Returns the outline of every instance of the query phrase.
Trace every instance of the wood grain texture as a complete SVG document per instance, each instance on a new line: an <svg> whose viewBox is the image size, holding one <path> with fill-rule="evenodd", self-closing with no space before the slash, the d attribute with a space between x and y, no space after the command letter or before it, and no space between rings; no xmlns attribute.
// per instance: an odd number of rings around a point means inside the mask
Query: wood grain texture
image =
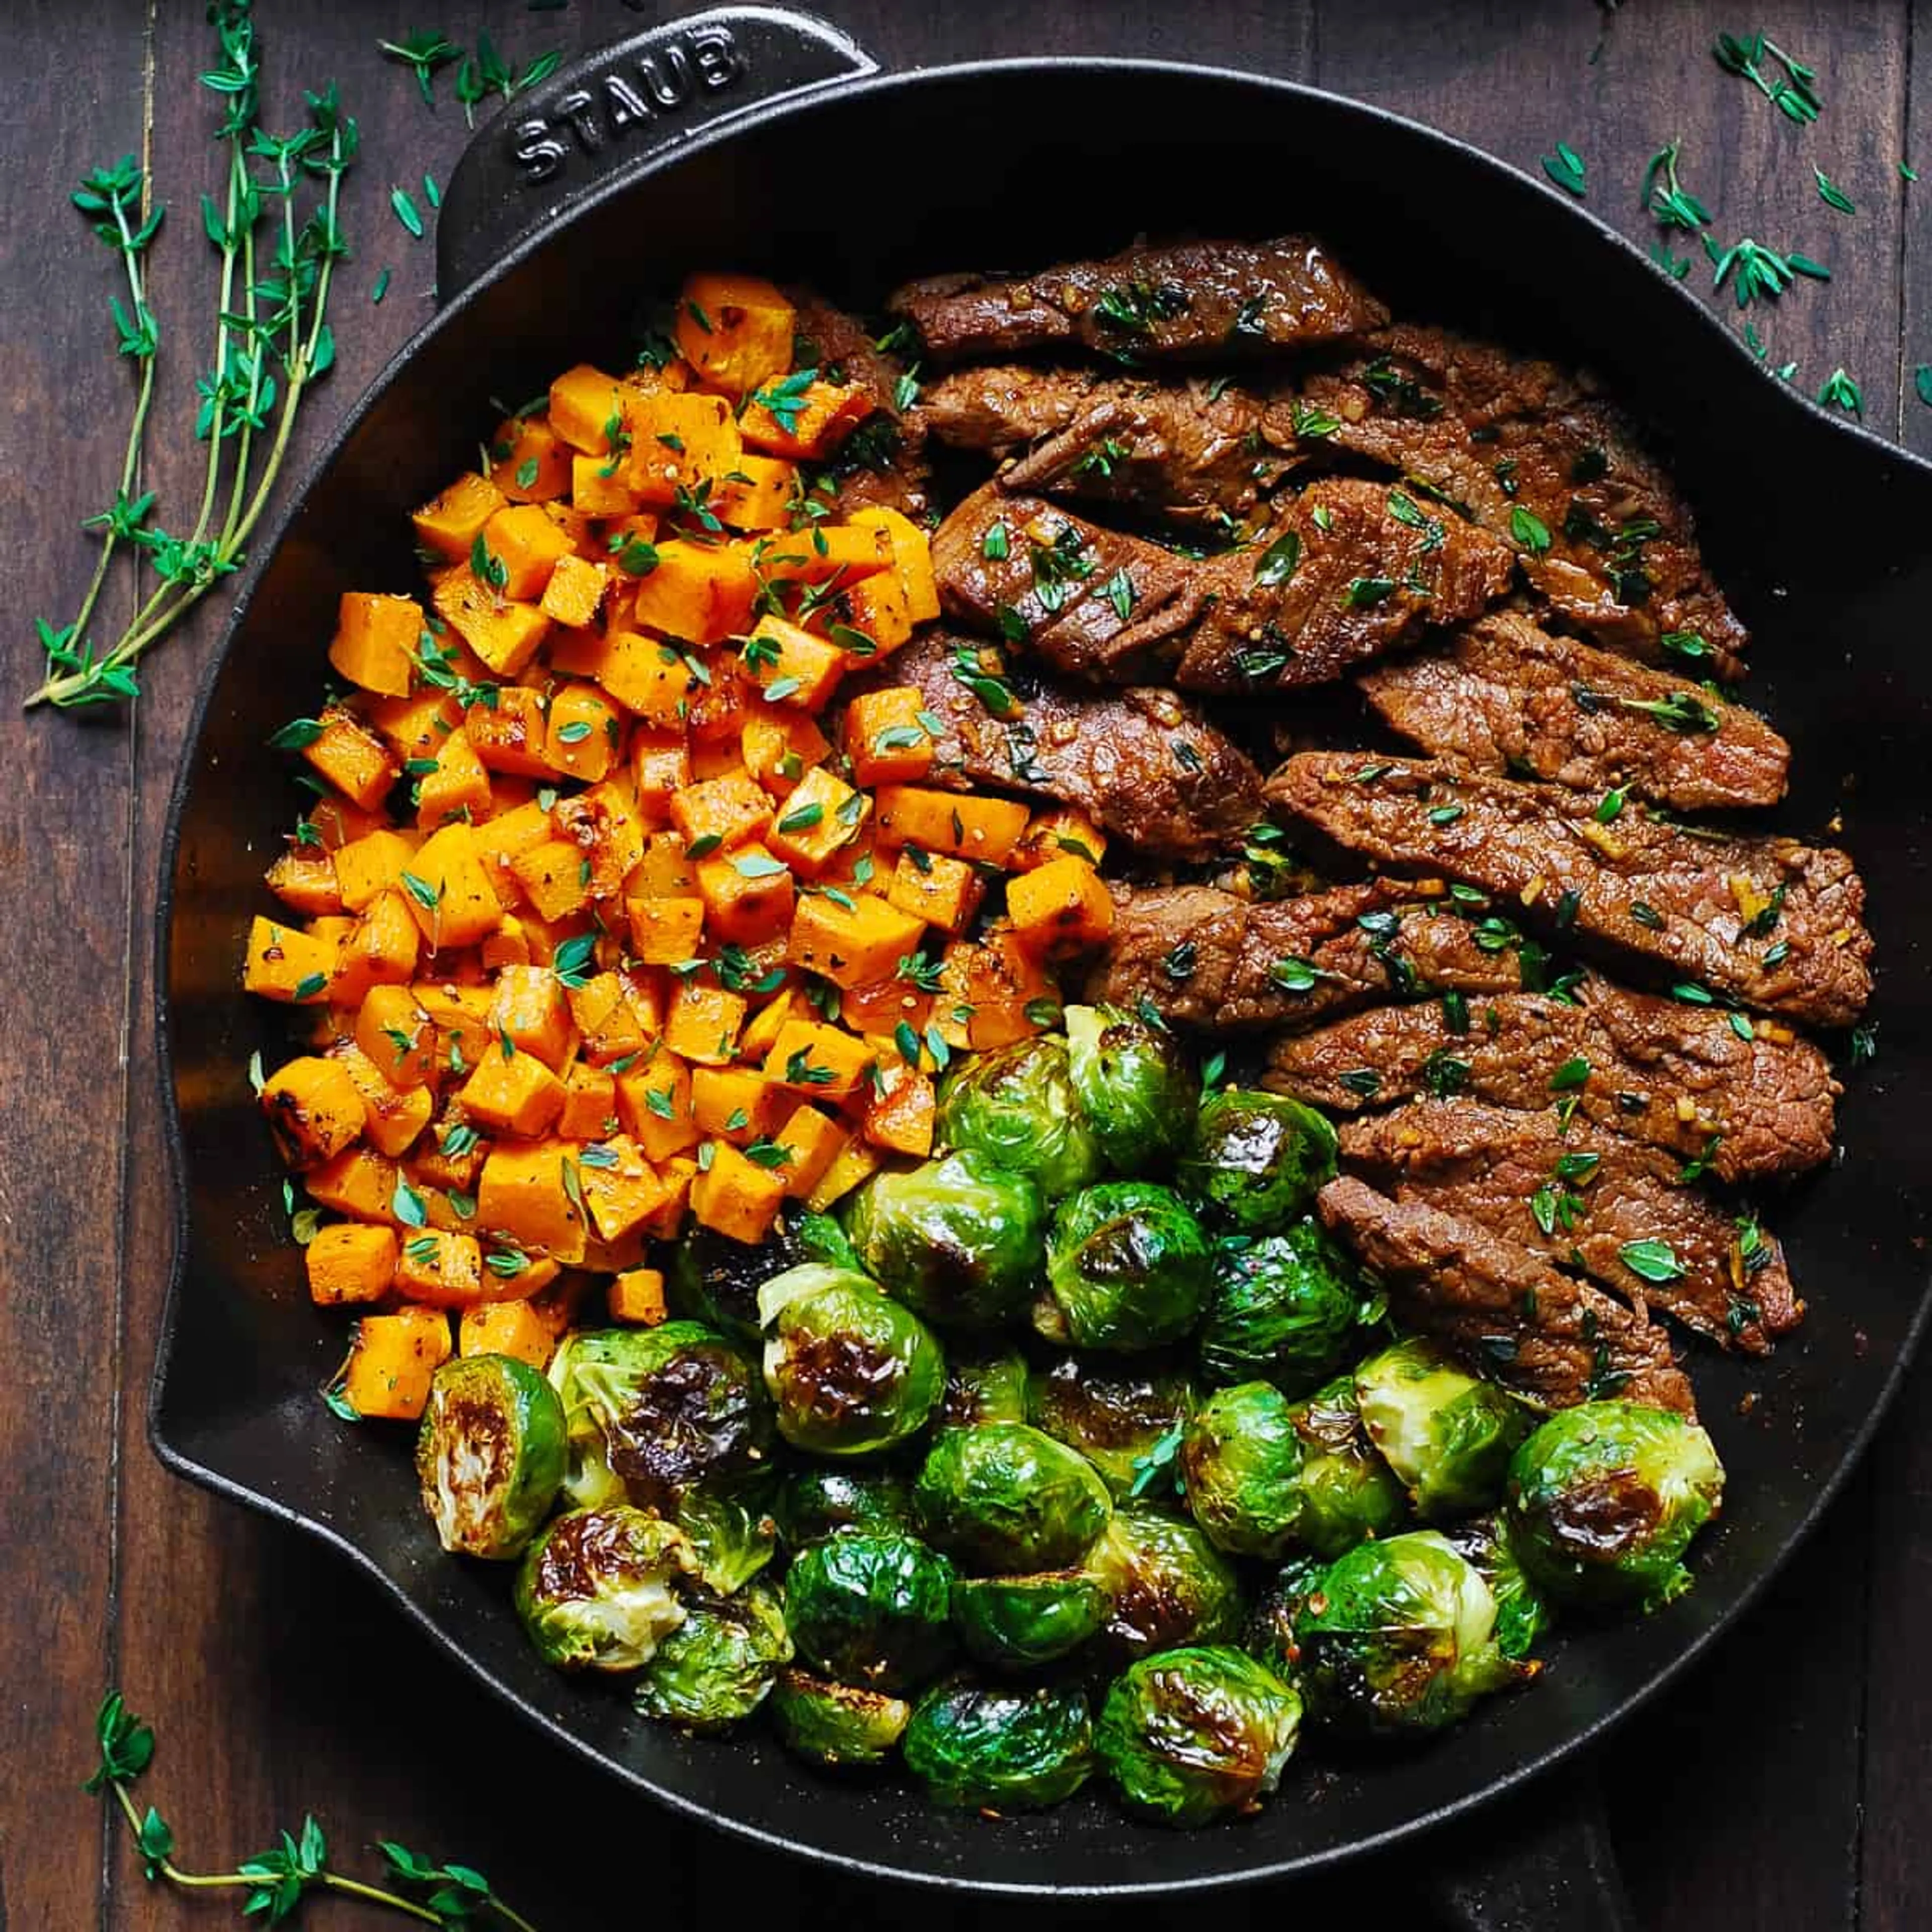
<svg viewBox="0 0 1932 1932"><path fill-rule="evenodd" d="M34 1546L0 1643L0 1925L186 1928L220 1914L148 1889L118 1837L104 1868L100 1816L74 1790L100 1688L115 1677L162 1730L153 1790L195 1862L246 1852L313 1808L355 1864L377 1832L482 1864L544 1930L628 1922L640 1894L700 1904L715 1893L718 1841L623 1794L512 1724L326 1551L164 1477L146 1448L143 1409L169 1249L149 1012L155 853L194 689L221 625L218 598L152 661L133 725L1 722L0 878L12 916L0 1083L0 1351L26 1370L26 1401L0 1411L0 1525L10 1551ZM1592 210L1648 245L1636 192L1647 154L1681 135L1684 184L1713 208L1718 236L1803 250L1834 271L1750 319L1810 391L1840 365L1861 382L1870 424L1905 436L1932 451L1932 416L1910 394L1911 367L1932 357L1932 251L1921 242L1932 184L1932 86L1909 91L1906 11L1784 0L1748 20L1709 4L1459 4L1459 0L1225 0L1183 8L1140 0L1002 0L940 11L887 0L822 0L820 8L892 64L1027 52L1156 53L1309 79L1442 126L1528 169L1560 138L1585 156ZM1660 1714L1634 1726L1604 1760L1626 1866L1645 1927L1917 1928L1932 1920L1925 1791L1932 1697L1916 1654L1932 1598L1932 1394L1909 1399L1886 1435L1884 1484L1859 1487L1748 1624ZM100 497L112 458L92 437L50 434L51 398L62 423L117 420L126 397L102 315L111 261L60 204L71 176L140 140L144 80L152 76L155 170L176 211L156 261L155 304L175 330L152 482L174 502L194 487L200 458L181 430L213 267L192 214L212 162L201 8L158 7L150 50L141 0L100 4L79 42L65 10L42 0L9 10L15 53L3 79L14 195L44 214L0 230L0 282L13 311L59 322L10 331L0 483L16 552L16 609L53 610L71 598L88 561L72 525ZM263 10L271 104L332 74L364 129L335 330L340 358L290 458L292 478L364 384L430 311L434 254L388 212L389 187L447 177L465 136L446 70L433 115L374 41L410 20L353 6ZM819 1926L978 1924L982 1911L832 1880L734 1845L732 1889ZM466 45L484 25L512 58L590 46L684 9L586 0L556 12L461 0L432 22ZM1713 32L1759 26L1819 68L1826 118L1799 130L1707 58ZM1116 1908L1036 1912L1002 1905L1001 1917L1096 1927ZM1848 218L1817 199L1814 160L1859 203ZM1900 154L1925 160L1927 182L1908 190L1895 174ZM1133 1916L1150 1927L1198 1916L1186 1906ZM1709 266L1695 250L1691 285L1708 293ZM380 1922L338 1907L322 1924Z"/></svg>

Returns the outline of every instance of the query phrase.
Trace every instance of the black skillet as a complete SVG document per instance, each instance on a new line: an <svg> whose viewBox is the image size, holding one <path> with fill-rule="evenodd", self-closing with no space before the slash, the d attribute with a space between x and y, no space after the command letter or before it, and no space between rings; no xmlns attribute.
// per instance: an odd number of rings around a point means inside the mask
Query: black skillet
<svg viewBox="0 0 1932 1932"><path fill-rule="evenodd" d="M424 1628L523 1714L640 1791L727 1828L848 1869L968 1889L1141 1894L1331 1867L1491 1801L1553 1767L1672 1681L1762 1589L1843 1480L1903 1372L1927 1301L1923 1094L1932 1090L1926 1009L1932 688L1924 614L1932 604L1932 469L1811 406L1768 377L1702 309L1588 214L1479 152L1384 112L1272 80L1144 62L1004 62L890 76L823 23L767 10L728 8L634 38L565 70L482 133L452 182L440 222L440 313L374 385L299 493L244 592L206 686L172 806L159 932L159 1031L178 1188L176 1267L152 1397L152 1437L170 1468L311 1531L356 1558ZM415 582L406 511L468 463L496 397L515 402L579 358L622 363L634 298L713 263L798 277L862 304L910 272L1111 251L1138 230L1268 234L1304 226L1322 234L1405 315L1469 323L1598 370L1657 432L1700 518L1712 562L1756 634L1752 693L1796 743L1790 826L1842 826L1868 884L1880 965L1878 1064L1850 1078L1838 1162L1766 1209L1813 1303L1803 1335L1762 1366L1693 1352L1702 1405L1731 1474L1727 1513L1698 1549L1696 1590L1651 1619L1562 1636L1541 1682L1421 1752L1297 1772L1262 1816L1240 1826L1182 1835L1130 1826L1100 1798L995 1825L931 1810L904 1786L830 1786L765 1741L698 1744L634 1720L622 1699L549 1672L523 1642L497 1574L442 1557L417 1505L401 1432L344 1428L317 1400L342 1338L307 1306L274 1160L245 1077L250 1053L282 1043L277 1016L238 992L242 938L291 796L285 760L266 741L320 686L338 592ZM1600 1842L1588 1832L1550 1834L1508 1875L1448 1876L1438 1893L1469 1927L1614 1925L1618 1908L1590 1883Z"/></svg>

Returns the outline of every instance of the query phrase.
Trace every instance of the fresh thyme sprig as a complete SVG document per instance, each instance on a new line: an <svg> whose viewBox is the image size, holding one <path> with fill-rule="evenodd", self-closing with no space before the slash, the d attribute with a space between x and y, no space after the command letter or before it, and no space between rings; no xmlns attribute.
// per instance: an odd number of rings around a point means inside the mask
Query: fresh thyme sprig
<svg viewBox="0 0 1932 1932"><path fill-rule="evenodd" d="M134 662L179 622L218 580L241 568L248 540L268 505L305 391L332 366L336 350L326 314L333 266L347 254L339 217L341 177L356 158L359 136L333 85L305 94L308 123L285 138L270 135L260 122L260 54L249 0L219 0L212 13L220 58L200 80L226 104L216 137L225 154L223 196L200 200L203 227L220 258L212 362L198 382L195 435L208 446L202 486L193 526L178 535L152 521L154 493L134 495L152 398L160 327L146 304L145 256L162 219L158 206L142 216L151 188L131 157L88 176L74 199L124 260L134 312L111 298L120 349L140 367L133 418L113 505L82 524L100 536L94 574L73 620L62 628L35 620L47 673L26 704L76 707L137 696ZM113 644L98 651L87 634L117 548L124 544L144 556L159 580ZM257 273L263 224L274 234L266 274ZM304 217L297 202L312 188L315 200Z"/></svg>
<svg viewBox="0 0 1932 1932"><path fill-rule="evenodd" d="M530 1923L498 1897L484 1874L466 1864L436 1863L392 1840L379 1843L389 1878L418 1897L359 1880L331 1868L326 1835L313 1816L304 1816L299 1834L282 1832L278 1844L242 1860L231 1871L189 1872L172 1862L176 1846L173 1829L154 1806L139 1807L130 1790L152 1764L156 1746L153 1729L129 1709L121 1692L112 1691L98 1707L95 1728L99 1760L82 1788L92 1794L111 1793L134 1836L147 1880L191 1891L230 1889L244 1892L241 1913L272 1926L292 1922L308 1896L319 1890L355 1898L419 1923L440 1927L475 1924L488 1915L515 1932L536 1932Z"/></svg>
<svg viewBox="0 0 1932 1932"><path fill-rule="evenodd" d="M1726 71L1748 80L1790 119L1802 124L1816 122L1822 104L1812 84L1816 78L1816 70L1784 52L1760 32L1744 40L1727 33L1719 34L1712 47L1713 57ZM1763 65L1767 55L1784 68L1786 78L1780 81L1767 75Z"/></svg>

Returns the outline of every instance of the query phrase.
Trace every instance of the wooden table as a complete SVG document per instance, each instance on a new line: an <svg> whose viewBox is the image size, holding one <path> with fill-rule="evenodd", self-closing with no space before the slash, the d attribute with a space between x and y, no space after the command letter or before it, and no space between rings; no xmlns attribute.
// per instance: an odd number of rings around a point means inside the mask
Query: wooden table
<svg viewBox="0 0 1932 1932"><path fill-rule="evenodd" d="M969 1921L970 1911L806 1874L641 1808L520 1730L382 1607L366 1583L311 1544L165 1478L146 1447L143 1414L169 1246L153 1047L150 938L164 807L196 686L223 619L218 596L142 671L146 695L128 718L7 717L0 727L0 861L8 935L0 1072L0 1464L10 1612L0 1623L0 1928L172 1927L220 1922L231 1901L184 1901L146 1887L122 1831L76 1790L102 1687L119 1683L161 1731L152 1790L195 1865L248 1852L312 1808L346 1852L382 1834L482 1864L544 1930L623 1923L662 1901L689 1917L748 1903L814 1924ZM1834 278L1751 311L1770 350L1811 391L1840 366L1860 383L1869 424L1932 452L1932 412L1913 395L1912 367L1932 352L1932 88L1912 83L1928 10L1784 0L1741 14L1704 3L1325 0L992 0L946 9L887 0L826 0L823 8L891 64L1040 51L1154 54L1262 69L1319 83L1432 122L1528 168L1562 140L1586 160L1592 208L1649 242L1637 195L1646 158L1681 136L1684 179L1729 239L1747 232L1829 262ZM1932 1600L1932 1384L1921 1378L1819 1538L1670 1707L1632 1726L1601 1762L1622 1868L1646 1928L1918 1928L1932 1922L1932 1682L1922 1641ZM152 304L173 326L146 484L180 504L202 461L184 426L213 268L194 212L211 170L210 41L199 4L14 0L1 86L10 218L0 232L7 344L0 490L9 554L12 688L38 676L29 620L70 608L91 560L74 526L104 499L127 402L104 310L112 263L65 200L82 172L129 148L145 150L170 216L153 265ZM464 137L446 72L434 115L374 44L416 14L341 4L262 8L272 118L332 75L364 136L346 210L354 248L335 320L340 364L302 428L292 475L429 306L432 254L392 218L389 186L448 173ZM599 0L528 12L513 0L448 0L434 23L465 46L485 26L512 56L590 47L681 9ZM1708 57L1714 31L1759 28L1816 67L1823 118L1799 130ZM1820 201L1813 161L1852 194L1855 218ZM339 1903L316 1915L330 1925L375 1922ZM385 264L394 278L380 308L368 293ZM1928 170L1916 190L1897 172L1903 158Z"/></svg>

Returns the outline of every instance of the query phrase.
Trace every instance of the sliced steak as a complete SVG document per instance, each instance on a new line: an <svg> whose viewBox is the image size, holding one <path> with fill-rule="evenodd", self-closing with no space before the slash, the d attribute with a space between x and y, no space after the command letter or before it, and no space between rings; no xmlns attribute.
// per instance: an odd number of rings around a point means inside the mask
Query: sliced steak
<svg viewBox="0 0 1932 1932"><path fill-rule="evenodd" d="M1309 1027L1371 1004L1451 992L1482 994L1522 990L1523 962L1514 949L1487 945L1477 922L1448 911L1441 892L1432 896L1412 883L1384 879L1280 901L1256 902L1206 886L1115 889L1116 916L1107 953L1088 984L1088 997L1132 1007L1147 1002L1169 1022L1218 1030Z"/></svg>
<svg viewBox="0 0 1932 1932"><path fill-rule="evenodd" d="M1622 788L1681 810L1774 805L1785 794L1790 747L1758 714L1697 690L1698 710L1686 706L1684 680L1622 656L1544 632L1520 614L1498 610L1459 633L1444 651L1374 668L1360 680L1361 688L1387 724L1429 752L1487 772L1532 777L1599 795ZM1685 731L1681 724L1708 720L1711 729Z"/></svg>
<svg viewBox="0 0 1932 1932"><path fill-rule="evenodd" d="M1256 394L1199 377L1162 383L1142 376L1006 364L956 370L925 389L920 407L928 431L946 445L1017 459L999 474L1003 489L1134 504L1186 521L1244 519L1292 467L1294 436L1291 406L1273 406Z"/></svg>
<svg viewBox="0 0 1932 1932"><path fill-rule="evenodd" d="M923 452L925 430L916 412L902 411L896 397L904 364L878 347L864 324L807 289L793 287L784 291L794 307L794 361L798 368L817 367L829 378L862 386L872 401L874 413L851 433L826 466L833 487L832 513L842 516L866 505L883 504L922 521L930 508L929 468Z"/></svg>
<svg viewBox="0 0 1932 1932"><path fill-rule="evenodd" d="M1388 1114L1344 1123L1340 1135L1342 1164L1402 1202L1420 1202L1479 1224L1554 1264L1575 1266L1633 1302L1662 1309L1719 1343L1760 1354L1802 1318L1780 1246L1750 1216L1734 1216L1684 1183L1682 1162L1596 1121L1559 1122L1550 1108L1524 1112L1459 1099L1420 1100Z"/></svg>
<svg viewBox="0 0 1932 1932"><path fill-rule="evenodd" d="M1285 506L1254 548L1223 554L1201 565L1202 584L1211 597L1174 674L1183 687L1216 692L1293 688L1330 680L1358 664L1412 641L1428 626L1459 624L1474 617L1508 587L1513 563L1508 547L1456 518L1418 505L1405 491L1358 479L1326 478Z"/></svg>
<svg viewBox="0 0 1932 1932"><path fill-rule="evenodd" d="M1616 948L1725 998L1831 1027L1850 1024L1870 997L1871 939L1862 923L1863 887L1846 854L1783 837L1734 835L1678 827L1632 808L1606 825L1586 800L1558 786L1516 783L1470 774L1437 761L1384 762L1360 752L1304 752L1291 758L1268 782L1270 800L1312 823L1340 843L1377 861L1445 874L1521 903L1531 918Z"/></svg>
<svg viewBox="0 0 1932 1932"><path fill-rule="evenodd" d="M1528 580L1567 619L1618 647L1656 661L1694 652L1700 674L1733 677L1748 636L1706 568L1696 544L1693 518L1663 470L1644 451L1630 423L1585 376L1438 328L1396 324L1335 369L1310 375L1303 393L1328 441L1418 479L1518 549Z"/></svg>
<svg viewBox="0 0 1932 1932"><path fill-rule="evenodd" d="M1585 1280L1558 1272L1534 1255L1469 1220L1424 1203L1394 1202L1357 1178L1345 1176L1328 1184L1316 1197L1320 1217L1382 1280L1397 1322L1438 1338L1474 1370L1538 1406L1556 1409L1614 1396L1694 1414L1694 1400L1689 1381L1672 1359L1667 1332Z"/></svg>
<svg viewBox="0 0 1932 1932"><path fill-rule="evenodd" d="M1519 993L1470 1001L1466 1030L1458 1031L1438 1002L1379 1008L1275 1042L1263 1084L1341 1114L1358 1114L1427 1094L1457 1094L1506 1108L1561 1110L1704 1164L1723 1180L1736 1181L1804 1170L1830 1158L1838 1084L1820 1050L1782 1028L1764 1028L1746 1041L1731 1029L1724 1015L1592 981L1577 1002Z"/></svg>
<svg viewBox="0 0 1932 1932"><path fill-rule="evenodd" d="M931 631L851 684L851 690L909 685L920 691L927 712L944 725L929 783L962 788L984 785L1040 796L1076 807L1148 857L1196 860L1235 846L1261 812L1261 774L1239 747L1168 688L1130 687L1115 692L1076 691L1032 676L1010 677L1002 653L982 640Z"/></svg>
<svg viewBox="0 0 1932 1932"><path fill-rule="evenodd" d="M1382 326L1388 311L1312 239L1287 236L1260 243L1222 239L1132 247L1110 258L1055 265L1026 276L944 275L911 282L892 293L887 306L914 323L931 355L940 362L1001 357L1048 347L1078 346L1132 361L1243 355L1349 338Z"/></svg>

